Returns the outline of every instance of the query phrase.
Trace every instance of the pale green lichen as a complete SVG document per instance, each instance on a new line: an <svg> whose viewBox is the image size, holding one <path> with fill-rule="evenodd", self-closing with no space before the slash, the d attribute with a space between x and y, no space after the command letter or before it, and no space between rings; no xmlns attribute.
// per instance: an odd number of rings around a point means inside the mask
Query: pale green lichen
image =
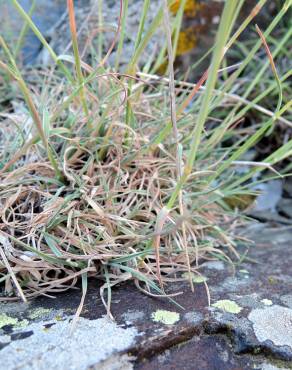
<svg viewBox="0 0 292 370"><path fill-rule="evenodd" d="M25 319L24 320L18 321L15 326L15 328L24 328L28 326L29 325L29 321Z"/></svg>
<svg viewBox="0 0 292 370"><path fill-rule="evenodd" d="M151 317L153 321L162 323L168 325L172 325L179 321L180 317L180 315L179 313L165 310L157 310L157 311L152 313Z"/></svg>
<svg viewBox="0 0 292 370"><path fill-rule="evenodd" d="M223 311L231 313L238 314L242 309L236 302L229 300L220 300L213 304L212 305L212 306L220 309Z"/></svg>
<svg viewBox="0 0 292 370"><path fill-rule="evenodd" d="M269 299L262 299L261 301L264 305L269 306L270 306L274 303Z"/></svg>
<svg viewBox="0 0 292 370"><path fill-rule="evenodd" d="M193 282L196 283L202 283L207 281L208 280L207 277L200 275L195 275L192 279Z"/></svg>
<svg viewBox="0 0 292 370"><path fill-rule="evenodd" d="M241 273L244 274L249 274L249 271L245 269L242 269L238 271Z"/></svg>
<svg viewBox="0 0 292 370"><path fill-rule="evenodd" d="M35 309L30 313L29 318L33 320L34 319L41 318L45 316L51 312L51 310L50 309L46 309L41 307Z"/></svg>
<svg viewBox="0 0 292 370"><path fill-rule="evenodd" d="M189 280L191 276L191 280L195 283L199 284L200 283L206 282L208 280L207 277L206 277L202 275L197 275L193 273L185 273L181 275L187 280Z"/></svg>
<svg viewBox="0 0 292 370"><path fill-rule="evenodd" d="M0 329L5 326L8 325L15 325L18 321L18 319L16 318L11 317L6 315L7 314L0 314Z"/></svg>
<svg viewBox="0 0 292 370"><path fill-rule="evenodd" d="M23 328L27 326L28 325L28 321L26 320L22 320L20 321L19 319L12 317L9 316L4 313L5 314L0 314L0 329L4 327L4 326L11 325L18 328Z"/></svg>

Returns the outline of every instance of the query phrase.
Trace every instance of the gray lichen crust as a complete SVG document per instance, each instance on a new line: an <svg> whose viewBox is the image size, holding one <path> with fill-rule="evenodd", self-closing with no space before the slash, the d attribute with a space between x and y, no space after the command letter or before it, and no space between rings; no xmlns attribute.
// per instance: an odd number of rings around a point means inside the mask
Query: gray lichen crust
<svg viewBox="0 0 292 370"><path fill-rule="evenodd" d="M80 317L73 331L70 317L63 321L33 323L27 326L25 331L29 334L26 338L12 341L1 350L1 354L0 369L46 370L49 369L59 370L64 369L74 369L83 370L104 360L116 352L125 350L134 343L137 332L135 328L130 328L124 329L119 327L107 318L102 318L95 320L90 320ZM0 335L0 342L3 339Z"/></svg>
<svg viewBox="0 0 292 370"><path fill-rule="evenodd" d="M288 346L292 348L292 309L287 308L276 305L261 309L256 309L252 310L248 317L248 318L253 324L254 333L259 341L262 342L268 340L272 341L275 345L280 346Z"/></svg>

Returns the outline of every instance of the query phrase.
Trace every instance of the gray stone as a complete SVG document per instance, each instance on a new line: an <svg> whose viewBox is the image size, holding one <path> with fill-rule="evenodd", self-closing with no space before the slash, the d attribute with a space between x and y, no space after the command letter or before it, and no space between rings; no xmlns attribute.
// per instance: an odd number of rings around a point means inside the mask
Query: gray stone
<svg viewBox="0 0 292 370"><path fill-rule="evenodd" d="M223 262L221 261L209 261L204 263L203 262L202 267L213 270L221 271L225 269L225 266Z"/></svg>
<svg viewBox="0 0 292 370"><path fill-rule="evenodd" d="M192 293L188 282L177 282L171 286L174 293L184 292L173 299L181 306L177 306L167 298L150 297L138 291L134 284L128 283L113 291L111 311L119 326L104 318L105 309L99 297L99 287L94 279L89 281L87 295L82 312L82 317L71 337L70 334L72 314L80 303L81 291L72 290L60 295L54 300L44 297L34 300L28 305L13 303L2 304L0 308L2 313L2 328L0 332L0 370L5 366L3 370L14 369L18 366L22 369L58 369L58 364L67 369L91 369L128 370L134 366L136 370L151 370L155 368L166 370L176 367L178 363L183 363L185 370L197 368L201 370L220 369L224 370L262 368L277 365L288 369L292 361L291 332L289 321L291 317L291 287L289 283L291 276L292 255L287 247L292 241L291 229L273 228L256 232L261 240L267 239L266 243L258 242L250 251L249 258L260 263L251 263L247 260L236 269L234 277L229 266L222 263L207 262L200 271L207 277L211 298L211 303L230 300L241 307L238 313L226 312L214 307L208 308L208 301L205 284L196 284ZM156 311L175 312L182 318L171 326L160 321L154 323L151 319ZM281 302L288 307L272 306ZM280 239L277 245L271 242ZM166 287L167 293L171 290Z"/></svg>
<svg viewBox="0 0 292 370"><path fill-rule="evenodd" d="M259 301L258 294L256 293L251 293L253 294L242 296L241 296L234 294L230 294L229 297L233 300L234 300L241 306L252 308L259 308L263 306L264 305L260 302Z"/></svg>
<svg viewBox="0 0 292 370"><path fill-rule="evenodd" d="M232 292L236 292L244 287L248 285L251 279L248 277L243 277L242 279L235 277L227 277L220 285L215 288L218 291L222 291L227 292L225 291Z"/></svg>
<svg viewBox="0 0 292 370"><path fill-rule="evenodd" d="M1 350L1 360L0 369L7 370L21 369L24 370L68 370L83 370L104 360L111 356L114 352L125 350L134 343L137 332L135 328L131 328L123 329L113 322L106 318L102 318L95 320L90 320L80 317L73 329L70 316L63 321L46 322L46 327L44 322L30 324L25 329L26 332L32 332L33 334L21 340L16 340L12 341L5 347ZM0 342L3 340L0 336Z"/></svg>
<svg viewBox="0 0 292 370"><path fill-rule="evenodd" d="M133 369L133 365L132 360L133 362L134 358L129 356L125 354L126 355L115 355L111 356L105 360L91 367L90 366L90 370L131 370Z"/></svg>
<svg viewBox="0 0 292 370"><path fill-rule="evenodd" d="M184 315L184 319L188 322L195 324L196 324L202 321L203 319L203 315L199 312L192 311L190 312L189 312Z"/></svg>
<svg viewBox="0 0 292 370"><path fill-rule="evenodd" d="M288 294L283 296L279 299L283 302L283 304L286 306L290 308L292 308L292 294Z"/></svg>
<svg viewBox="0 0 292 370"><path fill-rule="evenodd" d="M288 308L276 305L261 309L256 309L250 312L248 318L251 322L252 320L254 332L258 340L261 342L268 340L272 341L275 345L280 346L288 346L292 348L292 310Z"/></svg>
<svg viewBox="0 0 292 370"><path fill-rule="evenodd" d="M281 367L281 368L271 364L267 363L263 363L262 365L261 363L261 370L289 370L289 369Z"/></svg>
<svg viewBox="0 0 292 370"><path fill-rule="evenodd" d="M144 315L143 311L135 310L131 311L129 311L125 312L122 316L124 320L125 320L127 324L137 322L135 321L142 320L144 318L145 314Z"/></svg>
<svg viewBox="0 0 292 370"><path fill-rule="evenodd" d="M10 302L9 304L5 303L0 303L0 313L13 314L24 312L28 309L30 305L29 303L17 302Z"/></svg>

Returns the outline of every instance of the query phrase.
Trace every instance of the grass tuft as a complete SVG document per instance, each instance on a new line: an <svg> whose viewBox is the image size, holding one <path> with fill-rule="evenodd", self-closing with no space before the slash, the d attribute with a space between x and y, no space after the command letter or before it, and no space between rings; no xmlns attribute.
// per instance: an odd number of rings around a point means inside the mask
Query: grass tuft
<svg viewBox="0 0 292 370"><path fill-rule="evenodd" d="M273 166L292 155L292 140L288 140L261 161L246 160L245 155L260 139L278 125L292 125L287 113L291 108L291 101L285 101L285 84L292 72L276 70L277 56L287 46L289 35L281 35L278 44L271 43L270 34L291 7L291 1L287 1L267 29L259 32L260 38L243 59L227 65L240 36L267 1L261 0L234 33L233 29L239 8L234 0L226 0L213 50L212 64L195 84L175 79L173 64L185 0L174 17L168 9L175 2L165 0L149 28L144 30L150 2L145 0L133 55L123 72L110 66L108 60L112 50L117 49L115 67L119 67L126 29L127 1L121 3L116 35L103 58L103 36L98 34L98 66L90 66L79 53L73 1L68 0L68 26L71 30L73 54L58 57L16 0L12 1L25 23L19 45L27 28L31 28L51 55L55 64L52 68L29 71L17 66L18 45L13 55L2 36L0 68L6 80L19 83L13 100L18 102L18 110L7 109L1 116L1 148L6 148L13 137L13 149L2 153L0 176L0 281L2 288L0 301L21 299L26 300L42 295L51 296L74 286L81 279L83 292L79 315L87 292L87 279L93 277L102 280L101 296L110 316L111 288L122 281L133 280L138 289L151 296L160 296L174 301L177 293L167 295L167 284L186 278L193 288L193 275L200 275L200 261L219 258L234 265L243 258L236 249L237 244L244 241L236 232L245 219L240 207L231 207L228 199L254 194L253 182L278 171ZM165 47L158 57L162 61L167 50L169 78L162 78L150 73L142 73L139 66L141 56L151 38L162 27L165 33ZM265 47L264 63L260 64L255 79L242 82L241 78L261 48L263 42ZM274 73L267 90L253 97L251 93L271 65ZM251 112L260 114L261 122L246 128L240 123ZM273 110L261 104L268 94L274 94L278 103ZM93 49L93 38L89 37L87 47ZM99 19L102 20L102 3L99 1ZM241 94L234 92L239 80ZM244 165L245 173L239 170Z"/></svg>

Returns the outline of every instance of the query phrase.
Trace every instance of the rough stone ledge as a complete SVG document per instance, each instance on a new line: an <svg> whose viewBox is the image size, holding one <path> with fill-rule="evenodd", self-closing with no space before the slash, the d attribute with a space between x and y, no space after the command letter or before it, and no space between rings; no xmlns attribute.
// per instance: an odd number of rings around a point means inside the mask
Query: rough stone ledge
<svg viewBox="0 0 292 370"><path fill-rule="evenodd" d="M217 261L204 264L201 270L202 275L206 277L211 293L211 307L208 307L204 284L199 282L195 283L195 292L191 295L188 283L177 284L172 289L186 293L177 297L177 302L186 309L181 309L165 299L152 298L141 294L131 282L113 290L112 313L116 320L115 325L104 318L105 311L99 296L99 286L95 280L91 281L82 316L77 327L79 335L84 336L84 342L71 342L71 350L87 345L89 354L96 348L98 356L85 357L74 370L97 369L130 369L134 367L143 370L158 368L164 370L175 369L175 364L183 358L185 370L196 368L212 370L217 368L214 364L220 364L220 370L245 369L263 369L292 368L292 319L291 296L292 286L291 279L292 253L287 247L292 240L291 228L279 231L273 230L256 232L259 236L260 242L251 249L249 256L259 263L255 264L247 261L241 264L233 275L232 270ZM37 363L36 369L46 369L45 363L40 367L37 358L46 359L55 355L64 360L56 370L62 369L66 359L62 351L56 352L56 346L46 347L48 339L56 332L56 338L60 338L60 348L67 348L61 339L70 329L70 322L80 301L81 293L73 289L61 295L55 300L42 297L27 305L20 303L0 304L0 370L14 357L16 362L24 361L23 369L35 369L28 364ZM27 358L21 357L27 346L38 338L43 338L36 347L40 350ZM11 361L12 366L5 366L5 370L16 369ZM106 346L112 343L116 343L110 351ZM123 342L116 342L116 332ZM105 338L111 331L113 338ZM76 334L75 341L79 340Z"/></svg>
<svg viewBox="0 0 292 370"><path fill-rule="evenodd" d="M205 319L197 325L187 327L175 328L163 331L161 334L148 337L140 343L136 345L124 352L135 357L137 363L146 359L156 356L165 351L170 349L175 346L186 343L195 337L199 337L204 335L213 336L223 335L230 342L233 353L239 355L248 354L254 356L262 356L270 361L279 360L283 361L287 366L290 361L292 367L292 348L288 346L275 346L271 341L267 341L260 343L253 334L251 326L246 330L235 325L237 323L231 324L227 317L225 322L216 321L216 319L210 317ZM241 319L236 320L237 322Z"/></svg>
<svg viewBox="0 0 292 370"><path fill-rule="evenodd" d="M186 342L196 336L203 334L203 329L200 325L192 327L186 327L170 329L165 331L159 335L156 335L146 339L139 344L132 347L133 348L128 349L127 353L134 356L138 362L146 358L149 358L158 354L172 347L180 344Z"/></svg>
<svg viewBox="0 0 292 370"><path fill-rule="evenodd" d="M241 354L262 355L270 359L281 360L289 362L292 361L292 348L288 346L276 346L270 341L266 341L262 343L254 339L252 334L246 332L240 328L234 326L230 326L229 323L220 323L213 321L209 322L206 322L204 326L205 330L205 334L211 335L222 334L229 338L231 342L233 349L234 354Z"/></svg>

